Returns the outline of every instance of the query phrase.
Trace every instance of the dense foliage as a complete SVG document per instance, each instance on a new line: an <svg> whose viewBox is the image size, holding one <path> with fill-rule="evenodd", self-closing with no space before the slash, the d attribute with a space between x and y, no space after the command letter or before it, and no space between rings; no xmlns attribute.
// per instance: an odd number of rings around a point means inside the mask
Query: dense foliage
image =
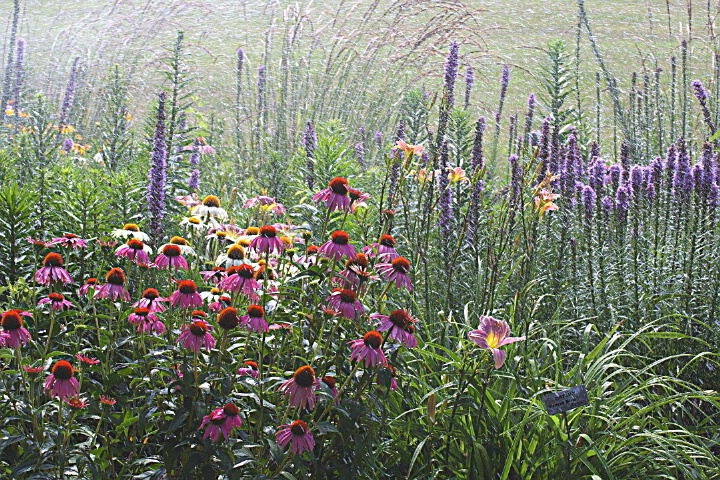
<svg viewBox="0 0 720 480"><path fill-rule="evenodd" d="M128 86L119 66L112 69L102 92L103 114L85 136L76 58L59 103L23 87L24 42L13 34L4 87L0 153L0 265L2 316L0 347L0 476L10 478L663 478L720 478L720 395L718 389L720 266L720 162L717 151L717 78L709 94L700 81L686 81L684 43L679 82L674 57L670 85L661 84L660 70L633 81L627 106L602 62L607 91L583 95L568 45L559 40L549 44L538 95L529 95L525 115L510 114L508 132L502 115L512 68L502 68L499 105L491 118L478 117L472 108L473 70L460 74L460 44L451 43L440 89L407 88L393 118L381 118L359 133L331 115L290 125L303 111L298 106L273 109L264 104L267 84L261 68L252 105L242 104L243 52L238 53L237 129L228 135L196 111L180 32L168 55L165 86L141 130L129 110ZM543 396L582 383L590 403L561 415L548 415ZM604 97L611 99L613 132L601 131Z"/></svg>

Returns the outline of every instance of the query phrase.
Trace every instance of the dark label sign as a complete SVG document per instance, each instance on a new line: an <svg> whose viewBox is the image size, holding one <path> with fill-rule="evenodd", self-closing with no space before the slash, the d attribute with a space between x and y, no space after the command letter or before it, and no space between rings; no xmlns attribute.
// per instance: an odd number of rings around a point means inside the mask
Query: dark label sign
<svg viewBox="0 0 720 480"><path fill-rule="evenodd" d="M553 415L571 410L578 407L586 405L589 403L585 385L579 385L559 392L549 393L544 396L544 403L549 414Z"/></svg>

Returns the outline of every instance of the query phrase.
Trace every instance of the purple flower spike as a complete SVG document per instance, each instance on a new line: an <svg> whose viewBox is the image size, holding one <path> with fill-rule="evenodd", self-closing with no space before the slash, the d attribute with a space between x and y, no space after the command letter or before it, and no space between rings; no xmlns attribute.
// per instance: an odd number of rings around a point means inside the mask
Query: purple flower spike
<svg viewBox="0 0 720 480"><path fill-rule="evenodd" d="M581 194L581 198L583 205L585 209L585 217L589 222L592 218L593 214L597 197L596 193L592 187L588 185L583 187Z"/></svg>
<svg viewBox="0 0 720 480"><path fill-rule="evenodd" d="M475 79L475 75L474 70L471 66L467 66L466 70L465 81L466 86L465 93L465 110L469 107L471 91L474 84Z"/></svg>
<svg viewBox="0 0 720 480"><path fill-rule="evenodd" d="M159 94L156 128L154 132L149 174L149 182L147 190L147 200L151 218L150 231L157 242L163 237L162 221L164 217L165 209L165 192L166 174L167 148L165 136L165 92Z"/></svg>
<svg viewBox="0 0 720 480"><path fill-rule="evenodd" d="M454 40L451 45L450 50L445 63L445 86L447 94L447 98L448 110L452 109L454 102L454 87L459 68L459 44Z"/></svg>

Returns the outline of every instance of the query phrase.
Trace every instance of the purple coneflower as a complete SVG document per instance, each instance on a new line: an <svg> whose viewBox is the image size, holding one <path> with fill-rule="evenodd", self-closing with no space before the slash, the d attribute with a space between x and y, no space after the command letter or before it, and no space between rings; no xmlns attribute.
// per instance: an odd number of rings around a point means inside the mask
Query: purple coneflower
<svg viewBox="0 0 720 480"><path fill-rule="evenodd" d="M375 258L376 256L379 260L390 261L400 256L395 249L396 241L392 235L386 234L382 234L378 242L362 248L362 252L370 258Z"/></svg>
<svg viewBox="0 0 720 480"><path fill-rule="evenodd" d="M42 285L49 286L52 282L56 282L60 281L64 284L71 283L72 279L68 273L63 267L64 263L61 255L57 253L51 252L46 255L43 261L43 267L38 270L35 275L35 280Z"/></svg>
<svg viewBox="0 0 720 480"><path fill-rule="evenodd" d="M149 256L152 252L152 249L140 240L135 238L130 238L127 243L120 246L116 251L116 256L127 258L137 264L149 264L150 262Z"/></svg>
<svg viewBox="0 0 720 480"><path fill-rule="evenodd" d="M336 384L336 379L331 376L322 376L321 381L328 387L333 397L335 405L339 404L338 393L339 393Z"/></svg>
<svg viewBox="0 0 720 480"><path fill-rule="evenodd" d="M253 304L248 306L246 315L240 317L241 326L247 328L251 332L262 333L268 331L268 324L264 317L265 312L262 306Z"/></svg>
<svg viewBox="0 0 720 480"><path fill-rule="evenodd" d="M73 308L74 306L72 303L65 299L62 294L53 292L46 297L38 301L37 306L41 305L50 304L51 310L58 311L65 309Z"/></svg>
<svg viewBox="0 0 720 480"><path fill-rule="evenodd" d="M233 428L240 428L242 424L239 414L239 409L234 403L229 403L222 407L216 408L211 414L204 416L199 430L207 426L203 439L210 438L213 442L217 441L221 432L227 441Z"/></svg>
<svg viewBox="0 0 720 480"><path fill-rule="evenodd" d="M357 295L353 290L347 289L340 289L338 288L333 290L330 296L326 299L330 307L335 310L340 312L345 318L354 319L364 314L365 313L365 309L361 302L357 299Z"/></svg>
<svg viewBox="0 0 720 480"><path fill-rule="evenodd" d="M142 298L132 305L137 308L137 307L148 308L152 312L162 312L166 310L166 306L162 304L169 300L160 296L159 292L153 288L148 288L142 293Z"/></svg>
<svg viewBox="0 0 720 480"><path fill-rule="evenodd" d="M381 347L383 342L382 335L378 332L373 330L366 333L362 338L348 342L353 350L350 358L351 362L354 360L362 361L364 359L366 368L387 363L386 359Z"/></svg>
<svg viewBox="0 0 720 480"><path fill-rule="evenodd" d="M334 261L340 261L344 255L348 258L354 258L357 252L350 242L349 235L345 232L341 230L336 230L331 235L331 239L320 247L319 252L320 254L325 256Z"/></svg>
<svg viewBox="0 0 720 480"><path fill-rule="evenodd" d="M398 256L389 263L382 263L375 265L375 269L381 274L385 275L385 280L391 282L395 281L396 288L406 287L408 291L412 291L412 285L408 273L410 269L410 262L404 257Z"/></svg>
<svg viewBox="0 0 720 480"><path fill-rule="evenodd" d="M229 268L226 273L226 277L220 282L219 287L223 290L235 293L242 292L247 298L252 299L257 298L257 292L259 285L254 277L255 272L252 266L248 264L234 266Z"/></svg>
<svg viewBox="0 0 720 480"><path fill-rule="evenodd" d="M329 183L328 187L316 193L311 199L315 202L325 202L326 207L331 212L335 211L350 212L351 200L349 194L350 189L347 179L340 177L334 177Z"/></svg>
<svg viewBox="0 0 720 480"><path fill-rule="evenodd" d="M237 327L240 323L240 318L238 315L238 310L232 306L228 306L219 312L217 318L217 322L219 326L225 330L231 330Z"/></svg>
<svg viewBox="0 0 720 480"><path fill-rule="evenodd" d="M162 321L158 318L156 314L152 312L147 308L140 307L135 309L133 313L128 316L128 322L137 327L138 332L144 331L146 333L153 331L157 334L160 335L166 331L166 328Z"/></svg>
<svg viewBox="0 0 720 480"><path fill-rule="evenodd" d="M191 350L193 353L197 353L201 350L203 346L209 351L215 347L215 340L210 332L213 332L213 327L203 320L195 319L189 324L183 325L182 331L178 338L177 343L182 344L184 348Z"/></svg>
<svg viewBox="0 0 720 480"><path fill-rule="evenodd" d="M0 324L2 327L2 332L6 335L3 343L11 348L19 348L25 345L31 338L29 331L23 326L23 322L22 315L30 316L29 312L23 312L20 310L7 310L2 316L0 320Z"/></svg>
<svg viewBox="0 0 720 480"><path fill-rule="evenodd" d="M178 285L178 289L170 296L170 301L173 307L188 308L200 307L203 303L202 299L198 293L195 282L191 280L181 280Z"/></svg>
<svg viewBox="0 0 720 480"><path fill-rule="evenodd" d="M259 371L257 362L251 360L247 360L242 364L246 366L238 368L238 374L241 376L251 376L255 379L257 379L259 375Z"/></svg>
<svg viewBox="0 0 720 480"><path fill-rule="evenodd" d="M130 295L125 286L126 277L122 269L116 267L110 269L106 276L106 283L95 290L95 297L101 299L109 299L116 300L119 298L125 301L130 301L131 299Z"/></svg>
<svg viewBox="0 0 720 480"><path fill-rule="evenodd" d="M59 245L65 247L71 247L75 250L78 250L80 248L87 248L87 241L80 238L76 234L67 233L61 237L57 237L53 238L49 243L48 241L48 246L54 246Z"/></svg>
<svg viewBox="0 0 720 480"><path fill-rule="evenodd" d="M80 363L87 366L92 366L100 364L101 362L99 359L87 356L82 354L83 353L78 352L75 356Z"/></svg>
<svg viewBox="0 0 720 480"><path fill-rule="evenodd" d="M292 454L301 454L306 451L310 452L314 449L315 443L314 439L306 423L301 420L296 420L291 423L279 426L276 433L276 441L281 448L286 448L289 442Z"/></svg>
<svg viewBox="0 0 720 480"><path fill-rule="evenodd" d="M226 269L223 267L214 267L210 270L204 271L199 272L201 276L206 283L212 282L213 284L218 285L226 276Z"/></svg>
<svg viewBox="0 0 720 480"><path fill-rule="evenodd" d="M266 225L262 227L261 226L259 235L252 240L249 246L249 248L253 250L259 254L263 254L275 252L282 254L285 248L285 246L281 239L277 235L277 231L274 226Z"/></svg>
<svg viewBox="0 0 720 480"><path fill-rule="evenodd" d="M47 378L44 387L46 393L51 391L51 397L58 397L62 400L66 400L79 396L79 382L74 376L74 370L71 364L65 360L59 360L52 366L51 373Z"/></svg>
<svg viewBox="0 0 720 480"><path fill-rule="evenodd" d="M399 309L392 311L389 315L375 314L370 315L371 319L380 321L377 328L378 332L390 331L390 336L397 341L409 348L415 348L417 345L417 340L414 334L414 324L416 321L406 310Z"/></svg>
<svg viewBox="0 0 720 480"><path fill-rule="evenodd" d="M286 381L279 387L279 391L289 398L289 402L292 407L313 409L315 405L315 391L319 386L319 382L312 367L307 365L297 369L292 378Z"/></svg>
<svg viewBox="0 0 720 480"><path fill-rule="evenodd" d="M79 296L86 296L89 294L89 290L92 288L93 290L99 286L97 283L97 279L93 277L89 277L85 282L80 288L79 291Z"/></svg>
<svg viewBox="0 0 720 480"><path fill-rule="evenodd" d="M503 320L498 320L492 317L482 315L479 329L469 332L468 336L474 343L482 348L490 349L492 352L496 368L501 368L506 358L507 353L503 350L500 350L500 347L519 341L525 340L526 336L518 337L509 337L510 329L508 324Z"/></svg>
<svg viewBox="0 0 720 480"><path fill-rule="evenodd" d="M178 270L181 269L188 270L188 263L182 255L182 251L180 246L173 244L166 244L161 250L159 255L156 257L154 262L157 267L163 269L165 268Z"/></svg>

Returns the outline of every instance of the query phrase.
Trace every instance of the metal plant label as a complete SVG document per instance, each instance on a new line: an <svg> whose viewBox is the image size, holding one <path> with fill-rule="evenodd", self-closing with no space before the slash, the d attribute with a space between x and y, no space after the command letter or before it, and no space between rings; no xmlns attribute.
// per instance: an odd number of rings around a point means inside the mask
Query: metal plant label
<svg viewBox="0 0 720 480"><path fill-rule="evenodd" d="M586 388L584 385L579 385L559 392L549 393L544 396L544 402L547 410L550 415L554 415L559 413L566 412L575 408L589 404Z"/></svg>

